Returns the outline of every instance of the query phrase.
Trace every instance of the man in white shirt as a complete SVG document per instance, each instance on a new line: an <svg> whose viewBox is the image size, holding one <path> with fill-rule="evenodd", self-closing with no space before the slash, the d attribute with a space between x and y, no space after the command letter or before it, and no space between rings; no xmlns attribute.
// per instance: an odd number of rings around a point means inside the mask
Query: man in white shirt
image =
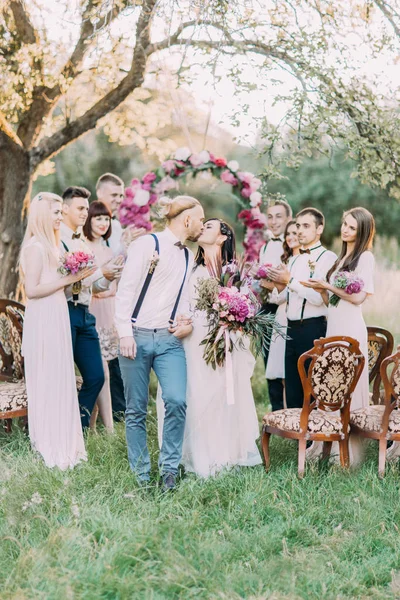
<svg viewBox="0 0 400 600"><path fill-rule="evenodd" d="M129 463L140 484L146 484L150 477L150 462L146 437L146 423L150 372L153 367L161 386L165 413L162 445L159 458L162 491L174 490L182 449L186 411L186 359L181 339L191 332L192 325L180 318L177 326L175 320L178 315L189 317L188 277L193 265L193 254L182 244L187 240L196 241L203 231L204 213L199 201L188 196L179 196L173 200L164 203L167 226L163 232L141 237L130 245L126 262L116 296L116 324L120 339L120 365L127 403L126 418L126 429Z"/></svg>
<svg viewBox="0 0 400 600"><path fill-rule="evenodd" d="M297 362L301 355L312 348L315 340L326 335L326 319L328 310L322 299L321 294L310 288L306 287L301 283L311 278L325 279L327 273L337 258L335 254L322 246L320 239L324 229L324 216L320 211L314 208L305 208L296 215L296 223L299 241L302 246L300 253L291 264L291 269L269 269L269 277L278 284L287 286L288 294L287 304L288 332L289 338L286 342L285 363L286 399L288 408L301 408L303 404L303 389L298 371Z"/></svg>
<svg viewBox="0 0 400 600"><path fill-rule="evenodd" d="M89 313L89 307L92 291L97 292L105 291L113 279L119 277L120 269L115 265L109 263L82 281L82 288L76 301L73 297L72 287L67 287L65 291L67 299L70 318L74 359L83 379L83 384L78 396L81 412L81 419L83 428L88 427L91 413L95 404L97 397L104 383L104 374L98 335L95 326L95 317ZM63 221L60 228L62 248L63 252L73 252L81 250L88 253L92 252L85 243L80 230L86 221L88 213L90 192L86 189L81 187L68 187L63 194Z"/></svg>
<svg viewBox="0 0 400 600"><path fill-rule="evenodd" d="M268 206L267 213L267 220L268 228L273 234L261 249L259 259L260 264L270 264L275 267L280 267L283 251L284 231L288 222L292 217L292 210L287 202L279 200ZM268 389L271 406L273 411L283 409L283 380L279 378L276 379L267 379ZM275 314L279 305L272 300L270 300L262 306L265 312ZM271 291L275 286L269 282L264 281L262 286ZM265 368L268 362L269 350L264 350L263 353Z"/></svg>

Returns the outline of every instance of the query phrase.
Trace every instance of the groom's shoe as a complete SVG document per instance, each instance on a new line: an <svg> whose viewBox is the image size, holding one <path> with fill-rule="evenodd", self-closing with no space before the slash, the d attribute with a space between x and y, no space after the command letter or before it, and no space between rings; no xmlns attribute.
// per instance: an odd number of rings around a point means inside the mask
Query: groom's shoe
<svg viewBox="0 0 400 600"><path fill-rule="evenodd" d="M161 493L165 493L170 492L176 489L176 477L174 474L170 473L166 473L164 474L163 474L160 480L160 489Z"/></svg>

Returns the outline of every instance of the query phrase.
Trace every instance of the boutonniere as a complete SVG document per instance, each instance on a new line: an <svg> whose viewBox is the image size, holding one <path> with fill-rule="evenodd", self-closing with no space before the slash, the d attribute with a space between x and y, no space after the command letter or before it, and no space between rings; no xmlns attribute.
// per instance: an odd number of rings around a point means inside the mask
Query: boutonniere
<svg viewBox="0 0 400 600"><path fill-rule="evenodd" d="M316 262L310 259L308 262L309 267L310 271L310 278L312 278L315 272L316 266Z"/></svg>
<svg viewBox="0 0 400 600"><path fill-rule="evenodd" d="M157 251L154 251L153 254L151 262L150 261L149 273L153 273L160 259L159 254Z"/></svg>

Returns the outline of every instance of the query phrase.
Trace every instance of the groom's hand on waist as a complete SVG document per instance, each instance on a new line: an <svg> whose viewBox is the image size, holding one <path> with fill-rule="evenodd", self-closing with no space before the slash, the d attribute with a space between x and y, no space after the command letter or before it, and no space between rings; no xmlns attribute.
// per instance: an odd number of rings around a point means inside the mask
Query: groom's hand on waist
<svg viewBox="0 0 400 600"><path fill-rule="evenodd" d="M137 350L137 346L134 337L130 336L120 338L120 354L124 357L134 360L136 358Z"/></svg>

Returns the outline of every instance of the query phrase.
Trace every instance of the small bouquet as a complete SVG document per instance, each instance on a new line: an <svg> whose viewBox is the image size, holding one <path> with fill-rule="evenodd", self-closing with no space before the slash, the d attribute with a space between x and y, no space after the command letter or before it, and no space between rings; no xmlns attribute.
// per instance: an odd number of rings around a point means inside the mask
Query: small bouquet
<svg viewBox="0 0 400 600"><path fill-rule="evenodd" d="M211 270L213 278L199 280L197 289L198 299L195 308L206 312L209 328L209 332L201 343L204 347L203 359L215 369L217 365L222 367L227 359L231 360L229 355L237 341L241 347L244 347L243 336L249 336L256 356L264 349L268 349L272 333L281 327L274 322L274 315L263 313L258 300L252 290L254 280L251 274L251 266L242 261L236 261L221 268L219 276Z"/></svg>
<svg viewBox="0 0 400 600"><path fill-rule="evenodd" d="M63 255L61 260L61 264L57 271L64 276L71 274L75 275L84 268L91 268L95 266L95 258L93 254L82 251L77 251L73 252L68 252ZM76 281L72 286L73 301L76 303L78 301L79 295L82 289L82 281Z"/></svg>
<svg viewBox="0 0 400 600"><path fill-rule="evenodd" d="M364 286L364 282L361 278L357 276L355 272L339 271L335 276L333 280L333 286L339 289L343 290L350 295L355 294L361 292ZM341 298L335 294L331 294L329 301L329 304L333 306L337 306Z"/></svg>
<svg viewBox="0 0 400 600"><path fill-rule="evenodd" d="M259 281L262 279L266 279L267 281L271 281L268 276L267 270L273 266L270 262L262 265L258 265L256 272L254 276L254 282L252 287L253 291L258 297L261 303L264 303L268 302L270 291L260 285Z"/></svg>

